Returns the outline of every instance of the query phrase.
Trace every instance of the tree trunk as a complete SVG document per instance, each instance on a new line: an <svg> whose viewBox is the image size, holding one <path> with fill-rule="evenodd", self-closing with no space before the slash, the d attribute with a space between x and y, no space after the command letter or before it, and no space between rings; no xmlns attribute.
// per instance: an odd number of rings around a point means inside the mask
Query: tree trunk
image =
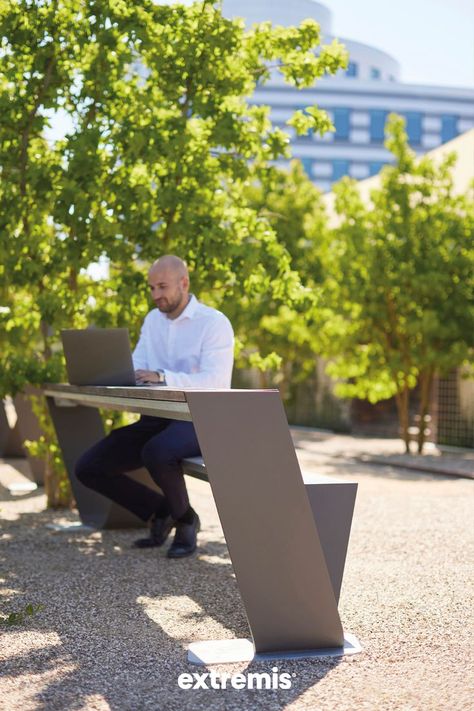
<svg viewBox="0 0 474 711"><path fill-rule="evenodd" d="M288 398L289 394L289 386L291 382L291 363L286 363L282 368L282 378L278 385L278 386L282 400L284 401Z"/></svg>
<svg viewBox="0 0 474 711"><path fill-rule="evenodd" d="M45 451L45 479L44 483L45 489L45 493L47 497L47 508L57 509L72 508L73 504L73 498L68 477L65 470L60 471L54 464L51 451Z"/></svg>
<svg viewBox="0 0 474 711"><path fill-rule="evenodd" d="M260 387L262 389L267 389L268 387L268 377L266 371L259 371L259 375Z"/></svg>
<svg viewBox="0 0 474 711"><path fill-rule="evenodd" d="M35 440L25 443L31 456L41 459L44 463L44 484L48 508L71 508L74 501L69 478L62 459L51 419L47 410L44 396L30 395L32 409L38 420L42 435Z"/></svg>
<svg viewBox="0 0 474 711"><path fill-rule="evenodd" d="M397 392L395 397L396 401L401 435L405 445L405 449L406 453L410 453L409 415L409 388L405 381L402 389Z"/></svg>
<svg viewBox="0 0 474 711"><path fill-rule="evenodd" d="M422 454L425 441L425 430L427 422L427 417L430 410L434 372L432 368L431 368L426 371L421 372L419 380L420 384L420 397L421 395L419 414L419 428L417 444L417 448L418 454Z"/></svg>

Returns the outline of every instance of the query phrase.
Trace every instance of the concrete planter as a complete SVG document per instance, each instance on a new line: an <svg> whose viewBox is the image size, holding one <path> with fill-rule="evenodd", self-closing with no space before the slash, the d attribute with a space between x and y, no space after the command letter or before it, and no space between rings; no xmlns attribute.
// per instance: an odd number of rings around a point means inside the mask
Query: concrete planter
<svg viewBox="0 0 474 711"><path fill-rule="evenodd" d="M40 388L31 385L27 385L22 393L17 394L14 399L14 404L17 415L17 424L19 438L21 443L27 440L35 441L41 436L42 432L39 422L33 411L30 396L42 396L42 392ZM27 458L31 471L31 479L39 485L44 485L45 465L43 460L30 456L24 447L22 455Z"/></svg>
<svg viewBox="0 0 474 711"><path fill-rule="evenodd" d="M18 419L14 409L13 403L9 399L0 401L0 457L11 458L26 457L25 452L22 445L22 441L18 423Z"/></svg>

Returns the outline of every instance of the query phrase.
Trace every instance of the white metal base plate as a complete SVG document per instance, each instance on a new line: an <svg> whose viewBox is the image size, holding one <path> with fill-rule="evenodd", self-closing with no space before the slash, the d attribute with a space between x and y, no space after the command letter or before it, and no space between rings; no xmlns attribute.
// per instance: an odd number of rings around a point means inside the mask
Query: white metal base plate
<svg viewBox="0 0 474 711"><path fill-rule="evenodd" d="M286 651L267 653L256 653L253 643L246 639L237 639L196 642L189 645L188 652L188 662L199 665L219 664L240 662L284 660L335 657L339 657L358 653L362 651L362 647L354 635L347 633L344 638L344 647L324 648L308 650Z"/></svg>
<svg viewBox="0 0 474 711"><path fill-rule="evenodd" d="M88 533L95 532L97 529L87 525L80 522L68 522L63 524L59 523L50 523L46 524L46 528L50 529L56 532L81 532Z"/></svg>

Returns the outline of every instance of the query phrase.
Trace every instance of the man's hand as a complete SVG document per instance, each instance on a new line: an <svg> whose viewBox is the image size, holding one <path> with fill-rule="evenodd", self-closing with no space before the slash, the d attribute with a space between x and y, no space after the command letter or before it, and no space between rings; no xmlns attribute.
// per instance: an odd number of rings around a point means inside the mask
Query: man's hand
<svg viewBox="0 0 474 711"><path fill-rule="evenodd" d="M135 375L137 384L142 384L149 383L158 384L162 381L156 371L142 370L140 369L135 371Z"/></svg>

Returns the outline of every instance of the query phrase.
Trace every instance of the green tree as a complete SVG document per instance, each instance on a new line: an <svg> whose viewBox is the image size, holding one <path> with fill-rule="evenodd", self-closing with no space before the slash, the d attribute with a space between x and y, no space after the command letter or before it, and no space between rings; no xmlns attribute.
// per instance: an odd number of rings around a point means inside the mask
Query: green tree
<svg viewBox="0 0 474 711"><path fill-rule="evenodd" d="M343 179L335 188L336 198L335 207L341 223L333 231L323 254L325 281L319 300L325 354L333 358L328 372L344 381L337 389L343 396L369 399L372 403L395 395L403 439L409 452L409 393L418 382L420 390L420 401L418 451L423 449L426 418L429 412L433 380L436 374L443 374L467 361L474 345L474 254L473 247L474 217L472 191L467 195L454 195L452 172L456 157L452 154L437 163L429 157L418 159L408 145L403 120L393 114L389 119L386 146L394 154L395 164L383 168L379 187L372 191L369 205L364 203L353 180Z"/></svg>
<svg viewBox="0 0 474 711"><path fill-rule="evenodd" d="M278 386L284 400L291 401L295 395L295 388L314 370L317 345L317 334L312 309L315 287L322 279L320 252L327 229L327 221L321 193L308 178L300 161L292 161L289 171L274 169L273 174L263 184L253 185L249 188L248 194L252 207L256 209L261 217L268 221L280 242L290 255L292 269L298 273L302 286L301 298L283 303L273 297L272 293L263 293L247 314L247 347L253 347L251 358L256 366L260 366L262 386ZM278 354L278 358L272 360L272 354ZM269 366L262 370L262 366Z"/></svg>
<svg viewBox="0 0 474 711"><path fill-rule="evenodd" d="M301 298L301 285L287 252L266 218L250 205L245 193L253 182L264 184L271 174L270 161L289 154L288 133L272 125L269 108L250 102L255 86L266 82L277 71L290 86L308 87L327 72L334 72L347 62L346 52L337 43L319 48L320 32L317 23L307 19L300 27L280 28L264 22L247 31L241 21L223 19L219 3L205 0L190 6L162 6L151 0L124 2L120 0L0 0L1 67L0 72L0 303L0 386L3 393L16 391L23 383L56 379L63 368L57 336L63 326L83 326L92 321L102 325L127 324L135 336L147 305L142 266L164 252L175 252L187 259L193 272L193 290L215 305L239 304L236 326L240 343L245 346L247 315L262 294L271 294L277 303L290 303ZM287 122L302 134L310 129L326 131L330 124L326 115L313 106L297 113ZM110 279L99 284L88 275L87 266L104 256L111 262ZM63 139L52 140L46 130L58 111L69 127Z"/></svg>

